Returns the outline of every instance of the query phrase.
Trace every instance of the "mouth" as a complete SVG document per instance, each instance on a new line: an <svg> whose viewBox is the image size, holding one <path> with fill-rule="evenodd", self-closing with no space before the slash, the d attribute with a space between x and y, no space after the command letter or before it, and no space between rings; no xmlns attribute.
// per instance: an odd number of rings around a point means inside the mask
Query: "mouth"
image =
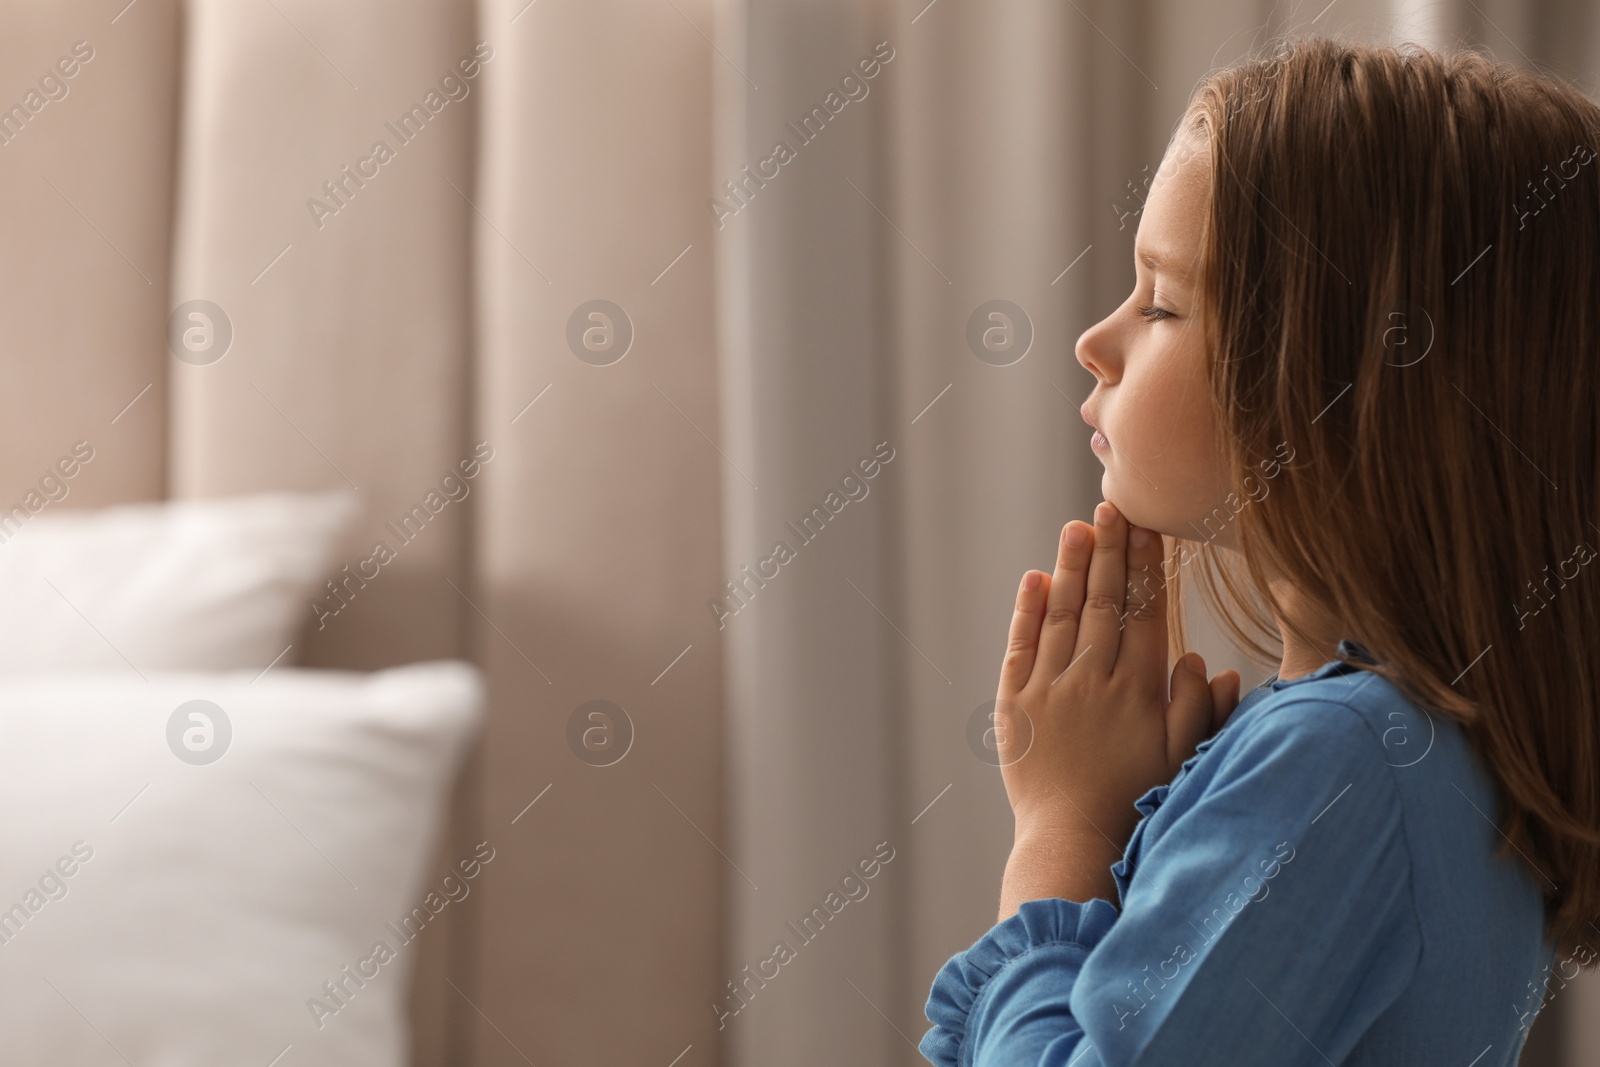
<svg viewBox="0 0 1600 1067"><path fill-rule="evenodd" d="M1086 403L1080 410L1080 415L1084 420L1094 431L1090 441L1091 449L1097 452L1102 451L1109 451L1111 447L1108 439L1091 417Z"/></svg>

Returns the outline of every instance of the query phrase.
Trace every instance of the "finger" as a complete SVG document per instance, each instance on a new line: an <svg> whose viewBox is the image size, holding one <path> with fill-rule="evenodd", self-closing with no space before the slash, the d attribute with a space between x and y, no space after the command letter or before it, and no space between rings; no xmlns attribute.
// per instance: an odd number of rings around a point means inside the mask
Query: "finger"
<svg viewBox="0 0 1600 1067"><path fill-rule="evenodd" d="M1158 532L1142 527L1129 525L1124 622L1116 663L1119 669L1128 666L1135 670L1148 670L1150 677L1158 678L1168 674L1167 603L1163 564L1163 539Z"/></svg>
<svg viewBox="0 0 1600 1067"><path fill-rule="evenodd" d="M1083 657L1083 666L1102 674L1109 674L1116 663L1121 637L1123 607L1127 576L1126 555L1127 522L1111 502L1103 502L1096 508L1093 543L1077 644L1073 655Z"/></svg>
<svg viewBox="0 0 1600 1067"><path fill-rule="evenodd" d="M1212 695L1213 713L1211 728L1212 733L1220 730L1239 703L1241 679L1237 671L1229 669L1220 672L1211 680L1210 687Z"/></svg>
<svg viewBox="0 0 1600 1067"><path fill-rule="evenodd" d="M1038 570L1028 570L1019 585L1000 676L999 691L1001 696L1009 696L1021 691L1031 675L1036 657L1041 621L1044 613L1046 576Z"/></svg>
<svg viewBox="0 0 1600 1067"><path fill-rule="evenodd" d="M1064 526L1058 548L1058 560L1049 584L1049 594L1040 636L1037 672L1052 684L1071 663L1085 595L1086 579L1095 538L1090 525L1074 519Z"/></svg>
<svg viewBox="0 0 1600 1067"><path fill-rule="evenodd" d="M1169 771L1175 775L1184 760L1193 755L1197 746L1208 735L1213 717L1213 695L1206 679L1204 661L1197 653L1189 652L1179 659L1173 670L1171 678L1171 699L1166 712Z"/></svg>

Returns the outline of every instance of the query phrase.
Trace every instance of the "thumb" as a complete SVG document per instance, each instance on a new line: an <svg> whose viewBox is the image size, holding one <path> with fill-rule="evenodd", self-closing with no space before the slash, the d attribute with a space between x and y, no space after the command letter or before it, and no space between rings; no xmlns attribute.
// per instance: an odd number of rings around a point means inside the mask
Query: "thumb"
<svg viewBox="0 0 1600 1067"><path fill-rule="evenodd" d="M1171 682L1171 699L1166 711L1166 725L1169 772L1175 776L1183 761L1193 755L1198 743L1211 733L1213 718L1213 691L1207 680L1203 658L1198 653L1188 652L1179 659L1173 670Z"/></svg>
<svg viewBox="0 0 1600 1067"><path fill-rule="evenodd" d="M1220 730L1239 703L1241 680L1237 671L1230 669L1219 672L1211 681L1210 685L1213 701L1213 710L1212 733Z"/></svg>

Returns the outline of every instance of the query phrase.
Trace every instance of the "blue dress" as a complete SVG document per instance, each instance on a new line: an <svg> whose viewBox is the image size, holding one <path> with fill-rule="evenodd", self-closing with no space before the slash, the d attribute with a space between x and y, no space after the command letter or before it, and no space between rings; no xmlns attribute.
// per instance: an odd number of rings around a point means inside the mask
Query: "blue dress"
<svg viewBox="0 0 1600 1067"><path fill-rule="evenodd" d="M1498 858L1497 800L1490 779L1454 720L1425 711L1376 674L1337 660L1294 680L1271 679L1246 695L1220 732L1202 742L1170 783L1153 787L1135 802L1142 816L1112 874L1120 901L1030 900L941 967L930 991L920 1052L939 1067L1089 1067L1127 1065L1202 1067L1450 1064L1459 1067L1513 1066L1542 1000L1555 949L1545 941L1543 893L1551 884L1516 857ZM1347 639L1339 654L1372 662L1367 650Z"/></svg>

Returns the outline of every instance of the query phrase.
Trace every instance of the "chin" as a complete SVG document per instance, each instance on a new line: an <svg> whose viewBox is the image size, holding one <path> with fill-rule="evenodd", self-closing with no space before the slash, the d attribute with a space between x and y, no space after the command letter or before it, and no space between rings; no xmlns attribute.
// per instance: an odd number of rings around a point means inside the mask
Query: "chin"
<svg viewBox="0 0 1600 1067"><path fill-rule="evenodd" d="M1184 532L1181 521L1171 517L1157 514L1144 502L1126 499L1126 494L1118 493L1111 484L1110 475L1108 471L1102 478L1102 498L1113 504L1128 523L1148 529L1169 537L1194 536L1192 531Z"/></svg>
<svg viewBox="0 0 1600 1067"><path fill-rule="evenodd" d="M1101 498L1112 503L1130 524L1154 531L1167 537L1181 538L1197 541L1208 540L1199 533L1200 526L1212 513L1203 512L1192 517L1172 512L1170 501L1141 477L1134 479L1134 492L1123 491L1121 478L1108 467L1101 475ZM1231 527L1211 540L1220 547L1232 547Z"/></svg>
<svg viewBox="0 0 1600 1067"><path fill-rule="evenodd" d="M1103 475L1101 489L1101 498L1113 504L1128 523L1165 533L1164 524L1157 519L1142 502L1130 498L1116 489L1109 471Z"/></svg>

